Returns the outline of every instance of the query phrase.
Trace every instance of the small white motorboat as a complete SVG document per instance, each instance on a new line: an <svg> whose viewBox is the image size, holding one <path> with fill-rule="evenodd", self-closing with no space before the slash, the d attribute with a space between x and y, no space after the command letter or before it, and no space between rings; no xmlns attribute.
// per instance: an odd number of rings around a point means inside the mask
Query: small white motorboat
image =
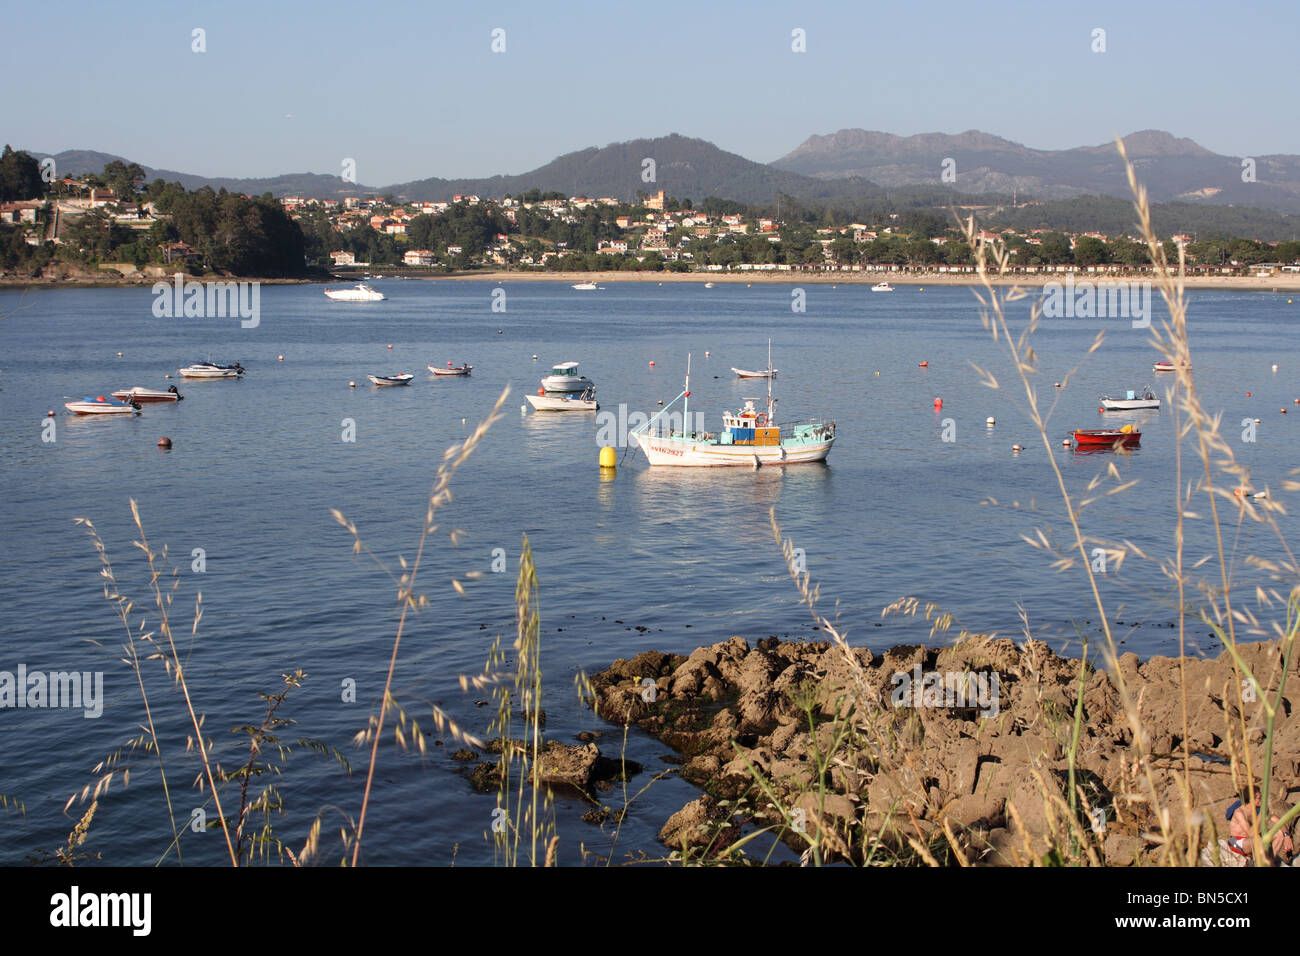
<svg viewBox="0 0 1300 956"><path fill-rule="evenodd" d="M113 397L122 401L142 403L175 402L184 399L175 386L171 386L166 390L149 389L137 386L132 388L115 391L111 393Z"/></svg>
<svg viewBox="0 0 1300 956"><path fill-rule="evenodd" d="M777 369L755 370L748 370L732 367L732 370L738 378L757 378L762 379L775 377L778 371Z"/></svg>
<svg viewBox="0 0 1300 956"><path fill-rule="evenodd" d="M1177 366L1170 362L1164 361L1160 361L1153 364L1153 370L1157 372L1172 372L1176 370ZM1184 363L1183 367L1189 370L1191 369L1190 363Z"/></svg>
<svg viewBox="0 0 1300 956"><path fill-rule="evenodd" d="M895 291L895 288L887 282L880 282L871 287L871 292L890 292Z"/></svg>
<svg viewBox="0 0 1300 956"><path fill-rule="evenodd" d="M525 395L526 399L536 411L596 411L600 409L595 397L595 387L591 387L578 394L547 394L545 389L539 389L538 395Z"/></svg>
<svg viewBox="0 0 1300 956"><path fill-rule="evenodd" d="M385 386L408 385L413 379L415 375L408 373L401 373L396 375L386 376L367 375L367 379L377 386Z"/></svg>
<svg viewBox="0 0 1300 956"><path fill-rule="evenodd" d="M323 293L334 301L368 302L385 300L385 296L365 283L360 283L354 287L347 289L334 289L326 288Z"/></svg>
<svg viewBox="0 0 1300 956"><path fill-rule="evenodd" d="M714 288L714 283L712 282L707 282L704 284L704 288L709 289Z"/></svg>
<svg viewBox="0 0 1300 956"><path fill-rule="evenodd" d="M449 361L446 367L440 367L432 365L427 366L428 370L436 376L469 376L472 370L472 366L468 364L463 364L460 366L455 366Z"/></svg>
<svg viewBox="0 0 1300 956"><path fill-rule="evenodd" d="M131 414L137 413L141 407L139 403L133 402L124 402L102 396L98 396L94 398L86 397L79 401L72 401L65 403L65 408L74 413L80 415Z"/></svg>
<svg viewBox="0 0 1300 956"><path fill-rule="evenodd" d="M193 364L178 370L181 376L194 379L207 378L236 378L243 375L245 370L239 362L232 365L220 365L209 362L203 362Z"/></svg>
<svg viewBox="0 0 1300 956"><path fill-rule="evenodd" d="M1122 411L1160 408L1160 400L1154 393L1151 387L1147 386L1142 395L1138 396L1134 390L1127 390L1125 399L1113 399L1107 396L1102 398L1100 411Z"/></svg>
<svg viewBox="0 0 1300 956"><path fill-rule="evenodd" d="M598 287L595 282L583 282L581 283L573 284L572 287L574 290L585 291L592 291L597 289Z"/></svg>
<svg viewBox="0 0 1300 956"><path fill-rule="evenodd" d="M551 392L579 393L594 387L594 382L578 374L577 370L579 363L575 362L564 362L553 367L550 375L540 379L544 391Z"/></svg>

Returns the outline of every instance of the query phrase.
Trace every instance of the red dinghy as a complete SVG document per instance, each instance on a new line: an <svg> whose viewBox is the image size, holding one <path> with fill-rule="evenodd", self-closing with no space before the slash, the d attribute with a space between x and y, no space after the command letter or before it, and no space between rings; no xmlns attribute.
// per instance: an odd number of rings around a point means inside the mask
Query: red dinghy
<svg viewBox="0 0 1300 956"><path fill-rule="evenodd" d="M1141 433L1129 424L1120 429L1076 429L1073 434L1074 440L1079 448L1090 448L1113 447L1118 444L1124 447L1136 446L1140 443Z"/></svg>

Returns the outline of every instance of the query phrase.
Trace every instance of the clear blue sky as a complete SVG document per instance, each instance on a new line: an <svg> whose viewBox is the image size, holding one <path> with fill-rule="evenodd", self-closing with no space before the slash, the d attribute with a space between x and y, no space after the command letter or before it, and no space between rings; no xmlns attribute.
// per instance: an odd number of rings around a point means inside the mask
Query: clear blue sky
<svg viewBox="0 0 1300 956"><path fill-rule="evenodd" d="M373 187L429 176L457 177L525 172L569 150L673 132L697 136L756 161L772 162L811 135L858 127L902 134L980 129L1039 149L1094 145L1139 129L1160 128L1229 156L1300 153L1300 102L1296 81L1300 50L1300 3L1103 2L768 2L764 0L665 2L531 0L519 3L245 0L109 4L72 0L58 3L4 3L0 11L7 88L0 111L0 140L37 151L85 148L117 153L151 166L207 175L259 176L308 171L337 174L345 157L356 159L358 180ZM207 52L192 53L191 30L205 29ZM1106 53L1090 51L1095 27L1106 29ZM493 54L491 31L505 29L506 52ZM806 32L806 53L791 52L793 29Z"/></svg>

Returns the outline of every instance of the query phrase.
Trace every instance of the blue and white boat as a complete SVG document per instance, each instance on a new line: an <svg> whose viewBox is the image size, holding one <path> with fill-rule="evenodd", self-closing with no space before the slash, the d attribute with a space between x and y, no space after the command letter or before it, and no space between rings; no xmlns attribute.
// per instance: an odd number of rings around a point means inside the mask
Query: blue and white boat
<svg viewBox="0 0 1300 956"><path fill-rule="evenodd" d="M94 398L86 397L79 401L72 401L65 403L65 408L77 415L93 415L116 414L130 415L139 411L141 406L136 402L121 401L103 396L98 396Z"/></svg>
<svg viewBox="0 0 1300 956"><path fill-rule="evenodd" d="M836 437L835 421L818 418L779 424L774 418L775 400L772 395L772 375L767 375L768 389L765 412L754 405L760 399L746 398L744 407L737 413L723 412L723 428L718 434L691 430L662 432L660 420L678 400L682 400L682 423L689 428L690 360L689 354L684 391L645 423L632 431L630 436L644 452L651 466L719 467L759 467L763 465L781 465L825 461ZM769 341L768 372L772 371Z"/></svg>

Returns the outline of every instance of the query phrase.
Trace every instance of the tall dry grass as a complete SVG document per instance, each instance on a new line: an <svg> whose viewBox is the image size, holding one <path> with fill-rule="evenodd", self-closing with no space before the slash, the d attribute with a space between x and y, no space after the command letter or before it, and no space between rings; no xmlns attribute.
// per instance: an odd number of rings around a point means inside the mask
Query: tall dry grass
<svg viewBox="0 0 1300 956"><path fill-rule="evenodd" d="M1031 302L1027 323L1013 335L1009 308L1032 294L1020 285L1006 284L1010 254L1000 242L981 243L973 216L959 223L976 262L980 319L994 342L1003 347L1017 393L1042 446L1069 533L1059 542L1043 527L1023 537L1062 573L1079 574L1102 631L1096 647L1082 636L1078 675L1070 686L1071 711L1043 716L1065 740L1066 786L1034 766L1047 831L1032 841L1014 802L1007 809L1023 835L1023 863L1100 866L1108 862L1092 814L1099 811L1141 827L1150 850L1140 862L1165 866L1197 866L1203 846L1216 847L1219 834L1212 815L1197 806L1192 780L1187 671L1189 625L1203 622L1219 637L1235 665L1232 718L1225 707L1224 742L1234 790L1259 782L1263 805L1254 823L1254 864L1270 863L1266 851L1276 834L1295 823L1300 804L1276 814L1271 804L1276 760L1275 741L1300 626L1300 567L1277 519L1286 512L1267 487L1258 499L1234 490L1251 488L1249 471L1237 458L1218 415L1206 409L1196 387L1188 327L1184 261L1170 263L1152 225L1149 201L1120 140L1116 142L1132 187L1136 225L1155 266L1156 285L1169 316L1150 327L1155 354L1176 365L1175 382L1167 397L1176 441L1172 554L1162 558L1148 555L1127 540L1103 540L1088 534L1083 515L1096 501L1130 493L1137 482L1125 480L1112 462L1079 492L1072 491L1056 455L1050 419L1062 392L1049 404L1040 400L1035 334L1043 317L1042 299ZM770 523L798 592L820 630L841 649L846 665L845 696L821 725L809 705L804 714L813 743L814 786L778 789L771 777L750 764L753 786L714 823L715 841L678 857L694 863L729 862L760 834L771 833L803 851L801 860L816 865L835 858L870 865L971 865L983 855L979 845L946 818L943 806L927 805L925 817L942 821L942 839L917 819L900 805L879 809L881 825L836 830L821 819L827 768L904 781L924 771L913 760L906 722L901 728L865 681L863 651L851 648L838 626L818 611L819 589L795 559L794 544L782 535L773 509ZM1158 782L1141 697L1131 688L1119 663L1118 642L1090 555L1099 546L1114 570L1129 560L1153 565L1169 584L1177 614L1181 751L1175 803L1168 803ZM1090 657L1104 668L1118 693L1132 742L1113 806L1100 808L1076 773L1084 721L1083 692L1093 669ZM906 597L885 608L885 614L921 617L930 623L930 637L963 641L972 635L940 606ZM1242 630L1270 634L1276 650L1270 675L1252 674L1241 649ZM1247 522L1267 529L1285 558L1279 561L1239 553L1231 545ZM1188 556L1187 522L1199 519L1205 509L1215 545L1212 555ZM1273 587L1238 585L1235 573L1246 565L1273 576ZM795 826L795 805L816 807L813 826ZM987 388L1003 389L996 372L974 366ZM1105 333L1099 333L1070 376L1102 346ZM754 823L757 829L737 838L736 822ZM1262 734L1262 759L1251 745L1251 733ZM1300 481L1286 480L1283 490L1300 490ZM1022 609L1025 638L1034 636Z"/></svg>

